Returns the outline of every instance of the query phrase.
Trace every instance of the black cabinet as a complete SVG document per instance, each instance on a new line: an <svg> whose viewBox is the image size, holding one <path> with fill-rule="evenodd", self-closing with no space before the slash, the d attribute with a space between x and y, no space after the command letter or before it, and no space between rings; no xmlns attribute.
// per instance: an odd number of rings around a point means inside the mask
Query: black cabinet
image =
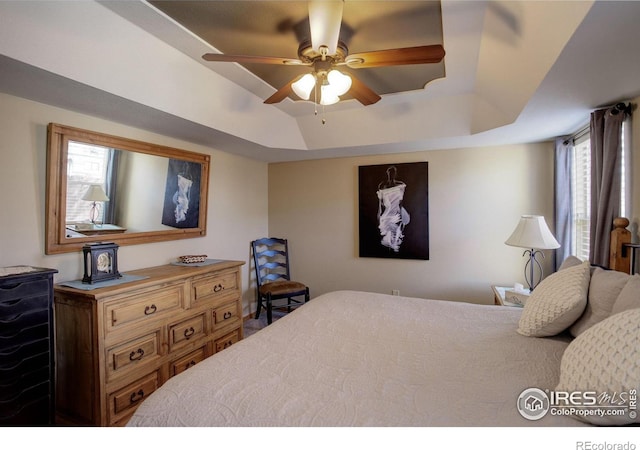
<svg viewBox="0 0 640 450"><path fill-rule="evenodd" d="M53 275L57 270L40 268L29 268L27 272L0 276L0 425L10 426L29 425L47 425L53 423L54 411L54 378L53 303ZM17 272L28 269L6 268L2 272Z"/></svg>

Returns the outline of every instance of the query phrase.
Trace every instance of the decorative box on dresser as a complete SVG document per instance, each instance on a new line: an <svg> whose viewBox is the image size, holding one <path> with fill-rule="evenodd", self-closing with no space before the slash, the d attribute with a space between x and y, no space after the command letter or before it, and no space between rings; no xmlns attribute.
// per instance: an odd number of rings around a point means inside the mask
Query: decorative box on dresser
<svg viewBox="0 0 640 450"><path fill-rule="evenodd" d="M16 426L21 425L48 425L53 423L54 413L54 347L53 324L53 276L58 270L23 266L10 267L0 270L0 425Z"/></svg>
<svg viewBox="0 0 640 450"><path fill-rule="evenodd" d="M143 399L172 377L243 338L240 269L243 261L220 261L210 265L198 266L168 265L126 272L127 275L146 277L140 280L88 290L59 285L55 286L57 385L56 421L65 424L108 426L124 426Z"/></svg>

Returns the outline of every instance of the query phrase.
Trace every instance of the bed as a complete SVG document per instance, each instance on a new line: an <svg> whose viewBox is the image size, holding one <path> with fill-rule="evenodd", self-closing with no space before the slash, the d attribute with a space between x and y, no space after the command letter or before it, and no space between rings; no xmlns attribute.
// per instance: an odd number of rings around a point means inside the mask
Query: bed
<svg viewBox="0 0 640 450"><path fill-rule="evenodd" d="M617 380L623 385L609 384L605 388L628 392L640 386L640 355L637 348L640 312L640 276L593 268L579 261L567 262L567 267L544 279L523 308L507 307L404 297L357 291L339 291L321 295L255 334L174 377L143 401L127 426L251 427L258 426L318 427L439 426L580 426L592 424L630 424L637 417L628 410L624 419L591 420L579 415L545 413L542 417L522 415L522 402L540 398L523 399L523 391L550 392L555 390L576 391L582 389L579 379L607 372L608 381ZM532 301L561 292L562 302L550 308L565 309L566 298L578 298L577 305L562 313L562 320L547 320L529 306ZM607 361L609 351L629 353L625 362ZM621 335L623 350L607 348L617 342L610 333ZM542 331L530 332L541 319ZM616 301L626 292L615 316ZM583 355L596 355L595 362Z"/></svg>

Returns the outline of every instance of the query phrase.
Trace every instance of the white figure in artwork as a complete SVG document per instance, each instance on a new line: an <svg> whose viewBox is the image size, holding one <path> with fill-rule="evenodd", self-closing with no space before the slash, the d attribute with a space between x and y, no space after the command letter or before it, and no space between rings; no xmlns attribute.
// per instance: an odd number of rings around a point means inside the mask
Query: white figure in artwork
<svg viewBox="0 0 640 450"><path fill-rule="evenodd" d="M390 166L387 170L387 180L379 184L377 194L379 200L378 205L378 216L380 234L382 235L381 244L397 252L399 251L404 237L403 230L410 221L410 215L402 205L404 195L406 186L404 182L396 180L396 176L397 170L395 166Z"/></svg>
<svg viewBox="0 0 640 450"><path fill-rule="evenodd" d="M173 197L173 201L176 206L174 212L176 223L179 223L185 220L189 207L190 195L190 191L193 181L178 174L178 188Z"/></svg>

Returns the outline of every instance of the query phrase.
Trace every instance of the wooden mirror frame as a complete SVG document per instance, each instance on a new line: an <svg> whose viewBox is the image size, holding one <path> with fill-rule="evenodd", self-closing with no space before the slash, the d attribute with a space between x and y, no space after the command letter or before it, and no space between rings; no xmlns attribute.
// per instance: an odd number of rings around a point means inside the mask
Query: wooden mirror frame
<svg viewBox="0 0 640 450"><path fill-rule="evenodd" d="M50 123L48 127L47 142L46 203L45 210L45 254L55 254L80 251L86 243L101 240L117 243L119 245L130 245L199 237L206 236L206 219L210 156L202 154L81 129ZM67 237L66 227L67 162L68 144L69 140L124 150L193 162L201 163L199 219L197 228L188 228L113 234L99 236Z"/></svg>

